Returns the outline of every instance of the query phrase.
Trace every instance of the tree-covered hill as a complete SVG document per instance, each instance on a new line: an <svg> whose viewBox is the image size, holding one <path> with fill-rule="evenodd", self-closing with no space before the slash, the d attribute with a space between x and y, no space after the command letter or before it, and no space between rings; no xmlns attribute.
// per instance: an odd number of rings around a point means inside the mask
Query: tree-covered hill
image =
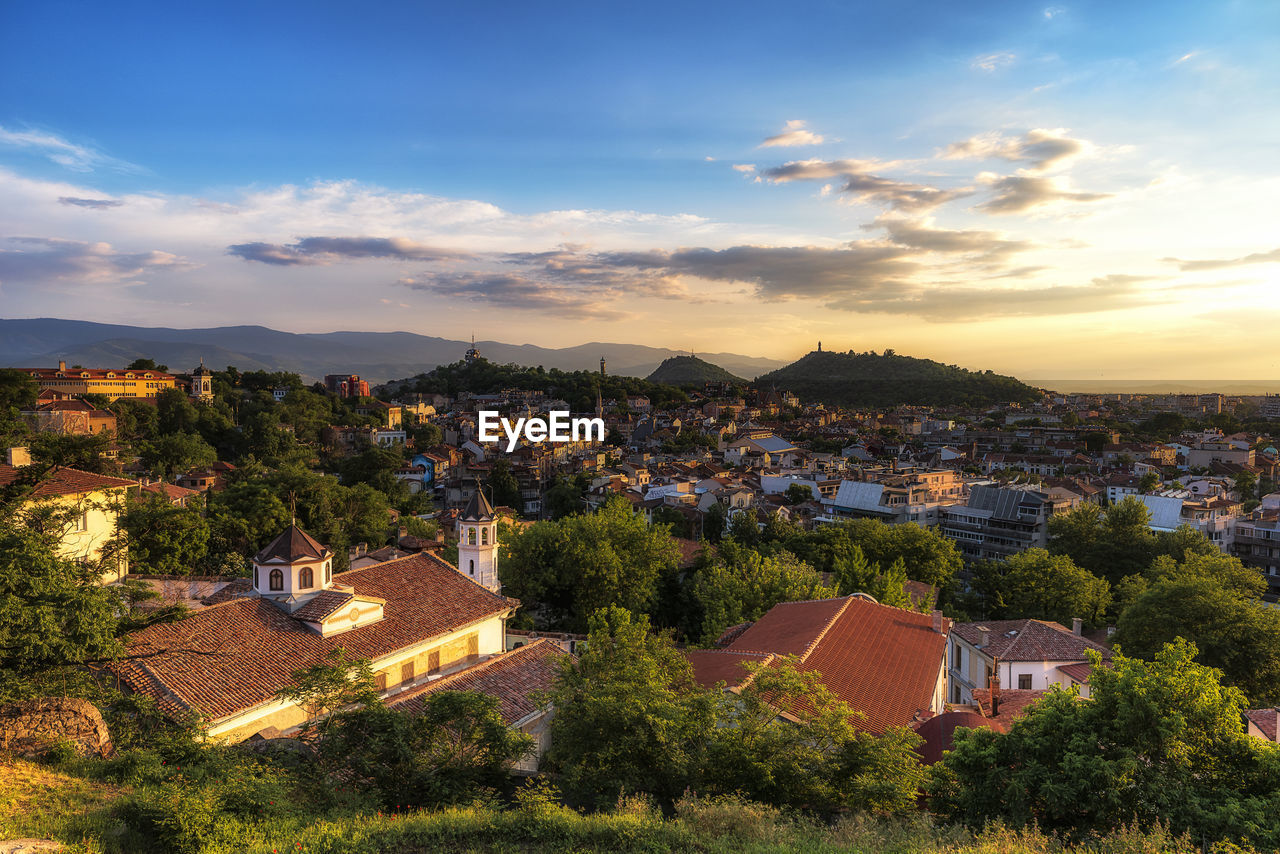
<svg viewBox="0 0 1280 854"><path fill-rule="evenodd" d="M722 382L745 385L747 381L734 375L724 368L701 359L693 355L687 356L674 356L667 359L652 373L646 378L648 382L666 384L676 386L702 386L708 382Z"/></svg>
<svg viewBox="0 0 1280 854"><path fill-rule="evenodd" d="M884 354L846 352L814 351L785 367L757 378L756 385L761 388L775 387L793 392L803 400L843 406L884 407L899 405L985 405L1012 402L1028 403L1040 398L1040 391L1012 377L986 372L972 371L930 360L898 355L887 349Z"/></svg>
<svg viewBox="0 0 1280 854"><path fill-rule="evenodd" d="M479 394L496 393L505 389L543 391L547 396L566 400L574 411L590 411L595 407L598 390L605 403L636 395L646 395L656 408L687 401L685 394L677 388L633 377L608 375L603 376L593 371L566 371L510 364L500 365L481 358L470 362L460 361L408 378L390 381L378 389L380 396L394 396L408 392L455 395L463 391Z"/></svg>

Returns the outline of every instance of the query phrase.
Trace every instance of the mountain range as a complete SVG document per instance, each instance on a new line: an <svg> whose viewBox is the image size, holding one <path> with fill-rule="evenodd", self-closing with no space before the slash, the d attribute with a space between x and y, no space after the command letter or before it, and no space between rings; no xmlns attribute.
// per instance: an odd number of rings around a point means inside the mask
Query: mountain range
<svg viewBox="0 0 1280 854"><path fill-rule="evenodd" d="M329 373L356 373L373 383L411 375L460 360L471 342L403 332L367 332L291 333L259 326L236 326L195 329L132 326L52 318L0 319L0 367L41 367L55 365L60 360L89 367L123 367L138 358L151 358L177 372L187 372L203 362L216 369L232 365L240 370L293 371L311 382ZM609 373L644 378L680 351L642 345L595 342L557 349L480 340L474 344L484 357L496 363L514 363L566 370L598 369L600 359L605 357ZM750 378L785 365L785 361L718 352L707 357L734 374Z"/></svg>

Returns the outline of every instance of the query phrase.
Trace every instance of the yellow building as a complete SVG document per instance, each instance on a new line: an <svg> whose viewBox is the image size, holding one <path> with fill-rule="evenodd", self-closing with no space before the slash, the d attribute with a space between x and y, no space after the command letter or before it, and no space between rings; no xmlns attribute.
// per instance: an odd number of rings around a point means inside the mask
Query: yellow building
<svg viewBox="0 0 1280 854"><path fill-rule="evenodd" d="M139 487L135 481L91 473L65 467L54 469L32 489L27 507L39 502L51 503L57 509L70 511L68 523L61 536L60 555L69 559L90 562L103 561L103 547L117 535L118 512L128 489ZM122 549L108 557L101 581L106 584L121 580L128 572L127 554ZM8 486L21 478L24 464L30 461L11 453L11 460L21 465L0 464L0 487Z"/></svg>
<svg viewBox="0 0 1280 854"><path fill-rule="evenodd" d="M340 647L350 660L368 659L374 672L375 687L388 701L415 696L427 685L485 664L485 672L518 694L503 701L513 704L509 724L524 729L538 716L523 708L530 684L545 686L556 668L550 656L506 653L505 623L520 603L483 587L433 553L423 553L339 573L333 572L333 552L293 525L253 558L253 576L219 592L215 601L174 623L152 625L128 636L130 659L116 670L128 688L154 697L161 710L170 715L201 714L209 737L236 743L256 734L285 733L307 721L308 710L278 696L298 670L322 663Z"/></svg>
<svg viewBox="0 0 1280 854"><path fill-rule="evenodd" d="M30 368L22 369L37 381L40 391L51 390L67 395L95 394L104 396L113 401L121 397L138 398L156 397L162 390L176 387L176 379L174 375L154 370L131 370L68 368L65 361L60 361L57 368Z"/></svg>

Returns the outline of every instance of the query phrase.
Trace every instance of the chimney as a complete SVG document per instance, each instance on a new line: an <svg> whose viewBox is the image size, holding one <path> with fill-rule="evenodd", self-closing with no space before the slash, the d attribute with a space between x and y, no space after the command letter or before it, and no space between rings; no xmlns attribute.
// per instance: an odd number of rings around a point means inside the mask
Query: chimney
<svg viewBox="0 0 1280 854"><path fill-rule="evenodd" d="M991 718L997 717L999 713L1000 697L1000 679L998 669L998 662L996 662L996 667L993 671L990 683L991 701Z"/></svg>
<svg viewBox="0 0 1280 854"><path fill-rule="evenodd" d="M1077 636L1082 636L1083 620L1077 617L1072 619L1072 633Z"/></svg>
<svg viewBox="0 0 1280 854"><path fill-rule="evenodd" d="M58 370L64 372L66 369L66 364L65 360L60 360L58 363Z"/></svg>
<svg viewBox="0 0 1280 854"><path fill-rule="evenodd" d="M31 465L32 462L28 447L23 446L11 447L6 450L6 462L15 468L19 468Z"/></svg>
<svg viewBox="0 0 1280 854"><path fill-rule="evenodd" d="M940 610L934 610L932 613L932 630L938 633L943 633L943 612Z"/></svg>
<svg viewBox="0 0 1280 854"><path fill-rule="evenodd" d="M978 648L984 649L988 646L989 642L990 629L985 626L981 626L978 629L979 642L978 640Z"/></svg>

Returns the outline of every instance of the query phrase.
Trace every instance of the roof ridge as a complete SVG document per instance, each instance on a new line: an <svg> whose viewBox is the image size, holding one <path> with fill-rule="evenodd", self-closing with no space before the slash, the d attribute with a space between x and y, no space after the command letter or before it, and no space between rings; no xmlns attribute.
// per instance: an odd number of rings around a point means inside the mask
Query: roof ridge
<svg viewBox="0 0 1280 854"><path fill-rule="evenodd" d="M855 594L844 597L837 597L845 599L843 603L822 628L816 637L808 644L799 657L799 661L803 663L816 648L838 620L847 610L852 601L856 598ZM813 601L827 601L825 600L809 600Z"/></svg>

